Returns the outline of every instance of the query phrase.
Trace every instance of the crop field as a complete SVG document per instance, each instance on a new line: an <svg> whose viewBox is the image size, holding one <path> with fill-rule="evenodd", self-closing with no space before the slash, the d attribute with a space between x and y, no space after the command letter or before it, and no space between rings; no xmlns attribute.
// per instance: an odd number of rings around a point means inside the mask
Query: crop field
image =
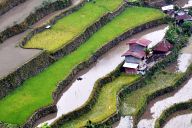
<svg viewBox="0 0 192 128"><path fill-rule="evenodd" d="M121 99L121 106L120 108L122 115L130 115L135 116L139 111L146 103L147 97L148 96L161 89L171 86L175 83L178 78L180 78L181 74L165 72L166 71L164 71L156 73L153 77L152 75L152 80L148 82L145 86L146 87L141 88L126 95L125 95L123 99Z"/></svg>
<svg viewBox="0 0 192 128"><path fill-rule="evenodd" d="M107 84L103 86L100 92L98 99L96 103L92 108L91 111L90 111L74 120L64 123L62 127L65 128L79 128L85 126L88 121L90 120L94 123L97 123L102 121L116 112L117 110L116 103L117 105L117 94L123 87L128 86L137 79L140 77L136 75L131 75L129 76L122 74L112 82Z"/></svg>
<svg viewBox="0 0 192 128"><path fill-rule="evenodd" d="M103 27L98 31L87 41L83 44L75 51L59 60L37 75L27 80L19 87L13 91L6 97L0 100L0 121L21 125L38 109L44 106L51 104L53 101L52 97L52 93L56 88L59 81L64 80L77 65L91 57L93 53L94 53L104 45L126 31L130 29L135 27L153 20L163 18L164 14L158 10L150 8L138 7L133 7L131 8L127 8L122 14L118 16L112 21Z"/></svg>
<svg viewBox="0 0 192 128"><path fill-rule="evenodd" d="M53 25L51 29L42 32L34 36L25 46L27 48L41 48L47 50L52 53L63 47L76 37L82 33L85 29L86 28L92 24L106 13L109 12L113 11L119 7L122 3L123 0L96 0L96 3L90 2L86 3L86 5L82 7L79 11L75 12L70 15L65 17L60 20L54 25Z"/></svg>

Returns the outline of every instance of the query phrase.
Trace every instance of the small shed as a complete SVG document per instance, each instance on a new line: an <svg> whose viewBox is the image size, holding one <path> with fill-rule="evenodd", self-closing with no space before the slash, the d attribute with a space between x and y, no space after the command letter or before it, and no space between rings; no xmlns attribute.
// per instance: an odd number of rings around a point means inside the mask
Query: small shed
<svg viewBox="0 0 192 128"><path fill-rule="evenodd" d="M125 72L128 74L137 74L138 69L139 65L140 64L130 63L125 62L123 66L125 68Z"/></svg>
<svg viewBox="0 0 192 128"><path fill-rule="evenodd" d="M156 54L163 54L164 55L170 51L171 51L171 50L173 47L174 46L167 41L168 40L164 40L162 41L155 46L153 50L153 53Z"/></svg>

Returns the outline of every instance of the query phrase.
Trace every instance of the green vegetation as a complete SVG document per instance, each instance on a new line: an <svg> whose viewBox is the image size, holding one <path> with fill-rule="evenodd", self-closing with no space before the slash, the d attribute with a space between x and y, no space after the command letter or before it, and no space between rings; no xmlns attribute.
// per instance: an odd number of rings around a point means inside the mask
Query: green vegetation
<svg viewBox="0 0 192 128"><path fill-rule="evenodd" d="M52 96L52 92L56 89L56 85L57 85L59 81L64 80L77 65L91 57L93 53L94 53L100 48L116 37L128 30L145 23L157 19L161 18L165 15L158 10L150 8L136 7L132 7L134 8L129 8L125 10L122 14L114 19L114 20L103 27L97 32L87 41L83 44L75 51L59 60L37 75L27 80L19 87L12 92L7 96L0 100L0 120L4 122L12 123L17 124L23 124L32 114L36 110L44 106L51 104L53 101Z"/></svg>
<svg viewBox="0 0 192 128"><path fill-rule="evenodd" d="M90 119L92 123L97 123L102 121L113 114L117 111L116 105L117 103L116 98L117 100L117 93L125 86L127 86L138 78L138 76L134 75L127 76L127 75L122 74L112 82L105 85L102 88L99 95L98 100L94 106L92 107L91 111L90 111L74 120L64 123L63 128L79 128L85 126Z"/></svg>
<svg viewBox="0 0 192 128"><path fill-rule="evenodd" d="M72 40L79 35L89 26L94 22L104 15L105 13L110 12L116 9L121 5L123 0L96 0L96 2L89 2L84 5L79 11L75 12L68 16L63 18L60 20L54 25L53 25L51 29L42 32L34 36L25 46L27 48L40 48L48 50L50 52L54 52L56 51L67 44Z"/></svg>
<svg viewBox="0 0 192 128"><path fill-rule="evenodd" d="M137 115L137 114L146 103L147 97L159 90L160 90L173 85L176 81L177 79L181 77L181 74L172 73L163 71L162 72L158 72L152 76L151 80L146 83L144 87L130 93L125 95L121 100L120 110L123 115L130 115L134 116Z"/></svg>

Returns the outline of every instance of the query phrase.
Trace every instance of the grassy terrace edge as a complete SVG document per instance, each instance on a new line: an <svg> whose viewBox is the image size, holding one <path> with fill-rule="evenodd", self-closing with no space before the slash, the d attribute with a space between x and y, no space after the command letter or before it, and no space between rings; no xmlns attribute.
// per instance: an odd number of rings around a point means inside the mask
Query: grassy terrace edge
<svg viewBox="0 0 192 128"><path fill-rule="evenodd" d="M166 94L175 90L180 86L182 85L182 83L189 79L192 75L192 65L190 65L185 73L182 73L180 77L175 83L168 87L163 88L152 93L146 96L144 103L142 104L141 108L138 109L136 113L132 114L134 119L134 127L136 127L139 120L141 116L144 112L146 108L148 103L152 100L159 96ZM184 41L180 36L176 38L178 38L178 43L175 44L173 49L170 55L167 56L163 61L158 64L160 65L156 65L153 70L158 69L163 69L171 63L173 63L178 60L177 59L182 48L186 46L187 45L185 45L188 40L188 36L187 39L186 37ZM130 91L128 90L124 90L125 92L130 93ZM125 96L123 95L120 97L122 98ZM181 35L184 37L186 36ZM129 113L128 115L130 115Z"/></svg>
<svg viewBox="0 0 192 128"><path fill-rule="evenodd" d="M28 29L28 27L32 25L38 21L42 18L49 14L58 10L63 9L70 6L71 5L71 1L69 0L65 0L67 1L58 1L52 2L42 7L37 8L37 10L36 10L27 17L26 18L25 20L20 23L8 28L1 32L0 33L0 44L7 39L18 34L23 32ZM49 8L48 12L47 9L47 8Z"/></svg>
<svg viewBox="0 0 192 128"><path fill-rule="evenodd" d="M54 53L61 49L66 48L64 47L72 42L85 32L87 28L88 28L99 21L102 17L107 15L108 14L115 12L122 6L126 3L122 0L115 0L117 1L110 0L106 1L98 0L94 3L93 1L89 2L86 2L86 0L82 0L83 5L79 10L74 12L66 17L60 18L57 21L57 23L53 22L50 21L50 22L52 26L50 30L44 30L46 29L41 30L31 37L26 40L24 37L24 41L21 43L23 48L27 48L31 49L32 48L39 49L43 49L50 53ZM78 21L83 21L81 22L76 22ZM94 12L96 13L91 13ZM57 41L56 39L57 36Z"/></svg>
<svg viewBox="0 0 192 128"><path fill-rule="evenodd" d="M76 119L85 115L86 115L84 121L80 122L76 121L72 123L75 124L71 126L74 128L79 127L84 127L86 124L88 120L90 120L94 123L98 123L104 121L109 117L116 114L118 110L117 107L118 102L119 102L117 97L119 92L124 88L128 86L131 86L140 81L141 76L137 75L126 75L121 71L122 63L117 66L117 68L105 76L99 79L95 82L94 87L89 98L86 103L82 106L74 111L62 116L62 117L55 121L51 127L55 128L64 127L70 128L71 124L63 126L63 123L66 123ZM101 97L109 98L108 101L102 103ZM98 113L97 116L100 116L100 118L96 117L94 112L91 112L95 109ZM94 120L88 119L90 111L91 113L90 117L91 116ZM125 81L120 84L114 83L120 81L122 80ZM102 111L104 108L105 112ZM106 94L110 94L110 96L108 95ZM106 103L110 103L110 105L108 104Z"/></svg>
<svg viewBox="0 0 192 128"><path fill-rule="evenodd" d="M48 100L47 105L48 105L52 102L52 98L50 97L51 93L48 98L45 100ZM43 73L40 73L40 74L35 77L31 78L30 80L31 82L33 78L39 78L37 76L42 76ZM17 91L18 93L18 90L22 90L22 88L26 88L26 86L21 86L21 87L17 89ZM11 95L15 93L15 91L8 96L4 98L3 100L7 99L7 97L11 97ZM42 90L39 88L40 86L34 90L38 91L36 93L40 90ZM41 96L45 94L45 89L41 94L40 92ZM55 91L55 86L50 87L53 88L54 88L54 89L50 89ZM23 84L28 84L29 85L29 83L28 83L29 81L27 81ZM148 20L145 22L149 22L151 20L153 19L151 19L148 21ZM36 83L42 82L40 81L36 81ZM17 115L17 120L18 122L19 118ZM13 106L6 105L8 106L13 108ZM161 14L161 17L163 17L165 16ZM136 25L134 26L133 24L134 27L133 28L136 26L137 26L140 24ZM21 103L24 101L20 100ZM108 42L103 42L105 44ZM25 93L21 93L24 95L25 95ZM99 49L101 46L98 46ZM34 104L31 104L32 107ZM46 72L48 71L44 71L42 72ZM0 102L2 103L2 99ZM153 9L152 9L153 11L155 10ZM158 16L157 20L159 18ZM57 62L56 62L57 64L59 63ZM49 92L52 93L52 92L53 91ZM10 102L13 103L13 101ZM52 65L53 66L55 63ZM18 98L21 99L23 98ZM18 104L17 101L16 103ZM141 24L143 23L139 23ZM47 86L49 87L51 86ZM25 98L27 98L26 96ZM3 110L2 108L1 110ZM8 114L7 112L6 114ZM8 122L10 122L9 120Z"/></svg>
<svg viewBox="0 0 192 128"><path fill-rule="evenodd" d="M176 104L173 105L167 109L163 111L163 112L160 117L156 120L155 124L155 128L162 128L166 123L168 118L173 114L180 111L187 110L192 110L192 100L189 100L189 101Z"/></svg>
<svg viewBox="0 0 192 128"><path fill-rule="evenodd" d="M105 115L102 119L98 119L96 118L98 117L94 116L96 112L94 113L90 111L94 111L95 108L100 108L99 111L103 107L100 107L96 106L98 98L100 95L101 91L101 87L108 86L104 84L110 84L110 82L114 82L116 78L121 77L121 72L120 68L122 64L120 64L114 71L104 77L100 79L95 83L94 90L93 90L91 95L89 98L88 102L87 102L81 107L77 110L66 115L65 115L56 121L52 126L53 128L66 127L81 127L85 126L86 122L86 121L91 120L92 122L97 124L97 126L104 125L102 124L110 125L121 118L118 110L119 106L119 102L118 99L120 98L116 98L117 109L111 106L112 102L109 106L113 108L113 111L108 113L108 117L105 117L107 112L109 108L104 108L105 112L101 113L102 112L98 112L100 117L102 117L103 113L106 113L103 115ZM176 57L178 56L172 53L169 57L162 61L158 63L148 72L147 76L143 77L144 78L139 78L132 83L127 83L125 87L122 84L122 89L119 89L122 91L116 91L118 92L116 96L118 97L120 96L121 97L129 90L128 92L131 92L143 86L141 83L147 79L151 79L150 77L157 73L167 65L168 65L174 62L174 59L168 63L166 62L171 58L174 56ZM162 89L157 90L157 91L149 96L149 97L154 98L159 95L162 95L169 92L170 91L174 91L170 89L174 89L186 80L192 73L192 66L190 66L187 71L183 74L177 75L175 75L176 80L169 86ZM82 119L84 121L78 121L78 118ZM167 75L172 74L173 76L173 73L167 73ZM91 118L89 118L89 114ZM102 104L98 103L101 104L100 106L102 106ZM126 77L129 78L129 77L130 76ZM161 68L158 67L163 67Z"/></svg>

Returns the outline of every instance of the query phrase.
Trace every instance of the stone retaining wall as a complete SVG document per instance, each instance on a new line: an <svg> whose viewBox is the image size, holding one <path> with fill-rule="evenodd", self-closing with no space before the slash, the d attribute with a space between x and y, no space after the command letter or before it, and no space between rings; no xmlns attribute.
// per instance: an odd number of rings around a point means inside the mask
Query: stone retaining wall
<svg viewBox="0 0 192 128"><path fill-rule="evenodd" d="M11 9L20 4L25 2L26 1L28 0L8 0L6 1L10 1L3 5L0 5L0 17L2 15Z"/></svg>
<svg viewBox="0 0 192 128"><path fill-rule="evenodd" d="M101 18L94 23L90 26L85 29L78 37L76 37L70 41L69 42L69 43L62 48L57 51L51 55L58 59L59 58L68 54L72 52L83 43L87 41L93 34L106 24L112 20L118 15L126 9L127 5L126 3L123 3L120 7L113 12L110 12L101 17Z"/></svg>
<svg viewBox="0 0 192 128"><path fill-rule="evenodd" d="M105 53L110 49L115 46L120 42L124 40L134 34L142 31L151 27L156 26L163 23L161 18L161 20L156 20L145 24L130 30L129 30L123 34L119 37L115 38L115 39L104 46L100 49L88 60L84 62L83 62L76 67L68 77L68 78L61 82L58 86L56 90L53 94L53 98L56 102L57 101L59 97L62 92L71 81L74 77L79 72L87 67L88 67L92 64L97 61L97 59ZM34 115L30 118L24 126L29 126L27 125L33 126L35 121L44 116L49 114L49 112L51 113L55 111L47 111L47 108L44 108L42 112L42 109L37 110ZM44 111L48 112L45 115ZM54 106L55 106L55 103L51 105ZM66 13L63 15L67 15ZM50 59L49 57L48 61ZM68 12L71 13L73 12ZM41 113L43 112L44 114ZM122 7L124 7L123 5ZM116 14L118 14L117 12ZM41 29L43 29L42 27ZM39 31L41 31L40 29ZM28 38L30 38L29 36ZM27 38L26 39L27 41Z"/></svg>
<svg viewBox="0 0 192 128"><path fill-rule="evenodd" d="M53 61L46 52L42 51L39 55L36 56L30 60L20 67L19 67L12 72L10 73L6 76L0 79L0 99L7 95L10 92L19 86L22 85L23 81L24 81L29 78L37 74L43 70L45 68L50 65Z"/></svg>
<svg viewBox="0 0 192 128"><path fill-rule="evenodd" d="M2 42L9 38L26 30L32 25L47 15L58 10L65 8L71 5L71 0L66 0L64 1L56 1L52 3L48 4L43 7L38 9L33 13L30 14L24 21L19 24L17 24L9 28L8 28L0 33L0 43L4 43Z"/></svg>
<svg viewBox="0 0 192 128"><path fill-rule="evenodd" d="M173 50L171 54L170 54L164 59L156 64L149 70L145 76L130 86L128 87L123 88L117 96L121 99L122 97L123 99L124 94L128 94L129 93L145 86L145 80L150 80L151 76L156 72L161 70L162 69L163 69L171 63L176 62L178 57L180 52L179 52L185 45L180 42L179 44L175 45ZM145 104L139 111L136 116L132 117L134 118L134 128L136 128L138 122L141 116L144 112L146 108L148 103L153 99L157 97L168 93L173 91L179 87L180 86L187 80L192 76L192 65L190 65L185 73L176 81L175 82L172 86L162 89L152 94L147 97L147 100ZM99 125L108 124L106 125L111 125L117 121L118 121L117 119L121 118L117 116L119 116L118 111L113 116L109 117L109 120L107 120L98 124ZM117 108L119 108L119 103L118 101Z"/></svg>
<svg viewBox="0 0 192 128"><path fill-rule="evenodd" d="M52 106L48 106L40 109L32 115L28 121L21 127L24 128L30 128L34 127L34 125L40 118L44 117L49 114L54 113L58 110L57 109L56 105L50 105Z"/></svg>
<svg viewBox="0 0 192 128"><path fill-rule="evenodd" d="M51 25L51 26L55 24L56 22L64 17L69 15L74 12L79 10L86 2L86 0L81 0L81 2L77 5L75 5L71 7L67 10L63 12L56 16L47 23L41 26L37 27L33 29L24 37L20 43L20 47L24 48L24 47L25 44L35 35L47 29L45 28L47 25ZM26 49L32 49L30 48L25 48ZM42 48L41 50L43 50Z"/></svg>
<svg viewBox="0 0 192 128"><path fill-rule="evenodd" d="M42 51L39 55L34 57L30 60L21 66L11 72L6 76L2 78L0 78L0 99L7 95L9 92L13 90L17 87L21 85L24 81L33 76L37 74L43 70L47 67L54 62L54 60L46 51ZM68 11L66 11L62 14L61 15L63 16L55 17L55 19L51 21L53 22L51 23L56 22L56 20L77 10L84 4L84 0L80 4L76 6L72 6ZM34 31L29 33L24 39L25 39L24 41L32 37L32 36L40 31L44 30L45 27L39 27L38 29L34 29Z"/></svg>
<svg viewBox="0 0 192 128"><path fill-rule="evenodd" d="M135 34L149 28L159 25L163 23L163 22L162 18L161 20L156 20L145 24L130 30L124 33L120 36L116 38L112 41L107 44L100 49L90 58L86 61L79 64L65 80L60 83L59 84L56 90L53 94L53 98L57 101L60 95L65 88L70 84L73 79L79 72L88 67L92 64L96 62L99 57L100 57L109 50L114 47L122 41ZM92 100L88 101L90 100L86 101L89 103L85 103L85 106L81 107L78 109L66 115L65 115L53 124L53 128L55 127L59 127L62 123L68 120L70 120L79 116L80 115L84 114L86 112L91 109L91 108L95 103L97 99L96 100L98 94L97 93L93 94L93 93L91 94L95 96L90 96ZM108 81L112 79L107 77L106 77L104 81ZM93 92L98 92L94 90L93 90ZM111 120L117 120L115 119L111 118L113 119ZM102 82L100 83L104 83L106 82ZM113 117L116 117L116 113L115 116ZM107 79L109 80L106 80Z"/></svg>

